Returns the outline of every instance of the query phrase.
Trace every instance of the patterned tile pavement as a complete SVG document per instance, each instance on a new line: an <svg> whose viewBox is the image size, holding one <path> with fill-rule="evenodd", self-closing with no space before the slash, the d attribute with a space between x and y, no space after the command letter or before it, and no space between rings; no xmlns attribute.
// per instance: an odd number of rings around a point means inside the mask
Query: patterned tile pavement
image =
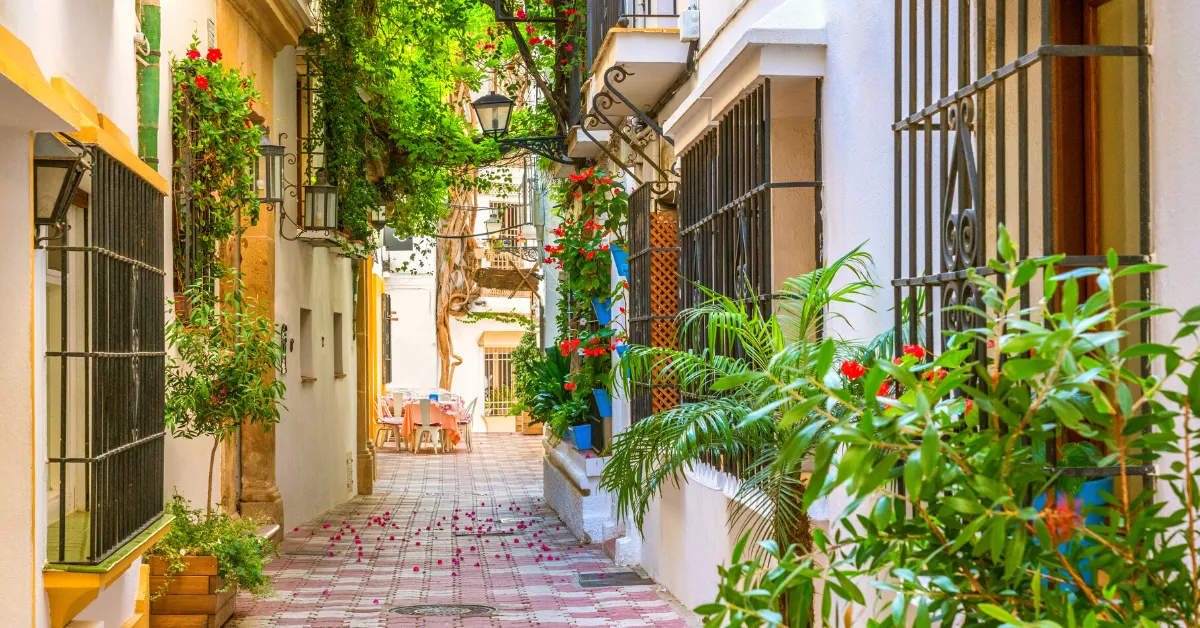
<svg viewBox="0 0 1200 628"><path fill-rule="evenodd" d="M288 530L279 557L268 567L277 595L256 600L243 593L234 619L227 626L249 628L274 626L347 627L449 627L590 626L679 628L700 625L695 616L657 585L582 589L575 579L579 573L610 572L616 570L600 545L582 546L542 501L542 453L540 438L516 435L477 435L473 454L461 449L454 455L380 454L376 494L354 499L301 526ZM412 617L389 612L392 607L416 604L481 604L496 610L480 617Z"/></svg>

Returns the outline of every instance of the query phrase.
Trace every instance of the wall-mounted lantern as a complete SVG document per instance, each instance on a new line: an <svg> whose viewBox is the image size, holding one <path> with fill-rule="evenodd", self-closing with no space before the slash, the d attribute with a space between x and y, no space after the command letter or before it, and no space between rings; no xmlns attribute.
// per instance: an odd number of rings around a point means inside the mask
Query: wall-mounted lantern
<svg viewBox="0 0 1200 628"><path fill-rule="evenodd" d="M55 133L36 133L34 141L34 196L35 226L52 226L60 233L66 222L66 215L84 175L90 168L88 147L65 135L75 148L67 146ZM51 238L59 237L56 232Z"/></svg>
<svg viewBox="0 0 1200 628"><path fill-rule="evenodd" d="M262 134L258 148L260 156L255 161L253 174L259 203L278 204L283 202L284 182L284 162L285 150L284 146L270 143L269 130L265 127L260 127Z"/></svg>
<svg viewBox="0 0 1200 628"><path fill-rule="evenodd" d="M327 171L323 168L317 171L315 182L304 186L305 210L303 220L304 230L335 230L338 226L338 219L337 212L338 208L337 187L329 183Z"/></svg>

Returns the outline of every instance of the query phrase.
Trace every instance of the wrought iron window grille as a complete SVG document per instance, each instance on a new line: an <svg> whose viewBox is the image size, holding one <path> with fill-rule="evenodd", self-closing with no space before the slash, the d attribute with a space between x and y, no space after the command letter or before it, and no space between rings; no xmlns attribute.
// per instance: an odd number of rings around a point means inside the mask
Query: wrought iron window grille
<svg viewBox="0 0 1200 628"><path fill-rule="evenodd" d="M771 171L771 79L765 79L723 116L717 125L681 155L679 234L681 247L680 264L680 309L696 308L707 299L699 286L744 302L753 302L763 313L771 311L776 279L772 271L772 191L782 189L812 189L813 196L817 265L823 263L823 201L821 124L822 120L822 80L816 79L814 101L813 181L773 181ZM690 349L705 349L704 332L698 329L693 337L683 340Z"/></svg>
<svg viewBox="0 0 1200 628"><path fill-rule="evenodd" d="M77 227L46 248L50 255L57 255L61 279L57 349L45 351L47 370L57 372L59 387L47 393L56 397L58 438L57 451L48 452L49 482L57 488L58 503L49 535L48 561L66 564L98 564L158 519L163 510L165 342L164 313L165 292L163 194L101 148L91 145L93 171L88 207L79 210Z"/></svg>
<svg viewBox="0 0 1200 628"><path fill-rule="evenodd" d="M978 319L951 306L982 306L975 288L966 278L969 271L988 276L994 272L986 266L998 230L1003 224L1013 236L1020 255L1028 259L1066 252L1058 267L1106 266L1104 249L1116 248L1121 266L1150 260L1149 57L1145 0L1094 2L1059 0L1032 4L1026 0L1001 0L992 4L959 0L896 0L894 16L894 271L893 285L895 350L910 342L936 348L947 333L978 326ZM1118 141L1134 158L1119 171L1131 192L1137 216L1116 216L1118 231L1132 235L1113 248L1090 235L1114 217L1103 214L1103 190L1088 182L1099 179L1101 121L1093 117L1103 95L1130 87L1127 103L1135 123L1124 127ZM1122 37L1134 33L1127 41L1104 41L1095 21L1099 11L1121 9ZM1106 63L1119 63L1132 82L1104 85L1099 69ZM1064 475L1100 477L1114 473L1108 468L1064 469ZM1150 279L1143 274L1130 300L1150 301ZM1021 289L1021 306L1027 308L1039 296L1031 284ZM1130 468L1129 475L1153 475L1151 468ZM1149 319L1143 319L1139 334L1150 338ZM1051 466L1057 461L1053 446L1047 455Z"/></svg>

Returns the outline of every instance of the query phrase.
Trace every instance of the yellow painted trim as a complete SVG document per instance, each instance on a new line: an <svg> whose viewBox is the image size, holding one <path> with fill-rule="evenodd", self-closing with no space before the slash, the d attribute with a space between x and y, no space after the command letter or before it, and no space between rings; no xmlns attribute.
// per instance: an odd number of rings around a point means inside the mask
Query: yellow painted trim
<svg viewBox="0 0 1200 628"><path fill-rule="evenodd" d="M43 570L43 585L46 591L50 610L51 628L62 628L99 596L100 592L108 587L125 573L135 561L143 555L169 531L170 525L169 519L166 524L161 526L152 533L135 539L137 545L130 549L124 551L122 557L113 564L102 571L71 571L56 569L49 567ZM148 571L141 574L146 580L148 587Z"/></svg>
<svg viewBox="0 0 1200 628"><path fill-rule="evenodd" d="M478 343L479 347L516 347L527 332L523 330L489 330L481 333Z"/></svg>
<svg viewBox="0 0 1200 628"><path fill-rule="evenodd" d="M0 25L0 73L67 123L78 128L80 116L78 110L74 107L46 81L30 48L4 27Z"/></svg>
<svg viewBox="0 0 1200 628"><path fill-rule="evenodd" d="M75 107L81 120L78 132L71 135L80 141L97 145L165 195L170 194L170 184L158 171L145 163L136 154L128 137L110 118L99 112L95 106L65 79L61 77L56 77L51 80L52 87Z"/></svg>

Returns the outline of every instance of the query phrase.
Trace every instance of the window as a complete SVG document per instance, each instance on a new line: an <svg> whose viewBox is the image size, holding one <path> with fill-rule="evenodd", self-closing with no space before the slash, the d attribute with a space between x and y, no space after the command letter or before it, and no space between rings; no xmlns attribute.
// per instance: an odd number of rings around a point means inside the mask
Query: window
<svg viewBox="0 0 1200 628"><path fill-rule="evenodd" d="M1138 0L1047 0L1043 2L941 2L936 11L928 0L897 0L895 16L895 94L894 289L896 337L903 341L944 349L947 332L976 326L971 316L944 308L962 304L982 307L972 286L965 280L968 269L981 269L994 256L997 230L1004 224L1024 258L1065 252L1064 267L1103 266L1106 250L1115 249L1123 266L1149 261L1149 57L1145 3ZM1150 279L1143 275L1139 284L1127 287L1123 300L1150 300ZM1023 308L1041 299L1040 286L1028 285L1021 292ZM1149 320L1143 320L1140 335L1149 338ZM1149 469L1130 469L1130 474L1144 474Z"/></svg>
<svg viewBox="0 0 1200 628"><path fill-rule="evenodd" d="M677 244L677 216L673 208L663 207L654 210L656 203L651 194L652 184L641 186L630 195L629 206L630 226L629 235L630 297L628 322L631 342L641 346L674 347L676 334L675 315L677 311L679 286L676 271L678 266L679 248ZM674 386L662 381L635 382L631 403L632 419L636 421L674 406L678 401L678 393Z"/></svg>
<svg viewBox="0 0 1200 628"><path fill-rule="evenodd" d="M500 238L504 246L513 247L523 245L522 226L532 221L528 208L523 204L519 203L492 201L490 205L496 213L501 223L502 230Z"/></svg>
<svg viewBox="0 0 1200 628"><path fill-rule="evenodd" d="M383 381L384 385L392 381L392 316L391 295L384 292L381 296L381 305L382 309L381 324L382 349Z"/></svg>
<svg viewBox="0 0 1200 628"><path fill-rule="evenodd" d="M820 263L821 203L821 79L781 81L778 86L765 78L722 116L716 126L681 155L681 174L679 187L680 309L699 306L705 299L697 284L729 297L750 301L769 312L776 286L788 277L807 272ZM694 349L703 345L703 332L683 340Z"/></svg>
<svg viewBox="0 0 1200 628"><path fill-rule="evenodd" d="M485 347L484 351L485 397L485 412L487 416L504 416L509 414L509 410L512 403L512 392L513 376L511 355L515 347Z"/></svg>
<svg viewBox="0 0 1200 628"><path fill-rule="evenodd" d="M343 327L343 317L341 312L333 312L334 359L334 373L335 377L345 377L344 354L344 349L345 345Z"/></svg>
<svg viewBox="0 0 1200 628"><path fill-rule="evenodd" d="M156 520L163 509L164 383L165 378L163 194L101 149L94 146L90 193L79 195L68 216L72 229L46 247L50 259L46 294L48 443L48 561L55 563L98 564Z"/></svg>
<svg viewBox="0 0 1200 628"><path fill-rule="evenodd" d="M994 254L997 228L1005 224L1024 257L1067 252L1063 266L1100 265L1105 251L1115 247L1124 265L1149 260L1148 53L1145 16L1136 0L1053 0L1029 9L1026 3L943 3L936 17L921 0L902 0L896 4L895 97L895 301L906 306L895 308L896 333L932 347L943 346L944 332L972 325L956 313L940 314L947 305L976 303L977 295L964 279L968 268L981 268ZM1145 277L1130 298L1149 299L1149 279ZM1034 285L1022 291L1026 306L1041 297Z"/></svg>
<svg viewBox="0 0 1200 628"><path fill-rule="evenodd" d="M316 378L313 360L313 326L311 310L302 308L300 312L300 370L302 383L316 382Z"/></svg>

